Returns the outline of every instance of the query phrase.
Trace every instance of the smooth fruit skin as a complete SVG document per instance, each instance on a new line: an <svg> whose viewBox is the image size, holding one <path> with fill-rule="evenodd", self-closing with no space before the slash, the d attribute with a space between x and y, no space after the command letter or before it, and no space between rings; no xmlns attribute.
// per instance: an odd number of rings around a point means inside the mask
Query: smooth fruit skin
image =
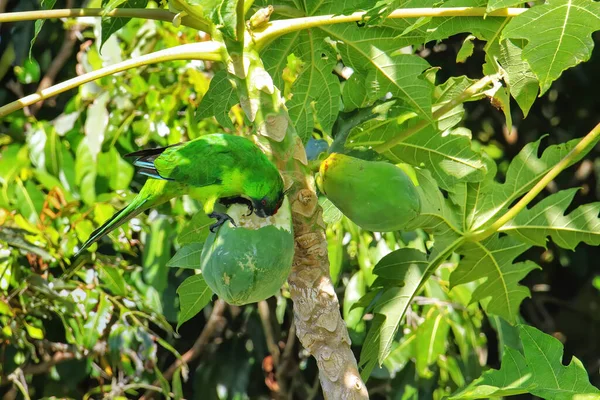
<svg viewBox="0 0 600 400"><path fill-rule="evenodd" d="M419 215L421 207L420 198L414 184L402 169L390 163L375 161L368 161L337 153L333 153L320 164L320 177L318 181L319 188L323 193L343 214L360 227L366 230L380 232L387 232L401 230L407 227L411 221Z"/></svg>
<svg viewBox="0 0 600 400"><path fill-rule="evenodd" d="M264 300L276 294L286 280L291 268L294 251L294 245L290 205L286 197L280 209L273 217L261 218L255 215L247 216L248 210L246 206L234 204L226 212L236 221L237 227L228 222L222 225L215 233L211 233L205 242L201 258L202 273L209 287L222 299L231 305L243 305Z"/></svg>

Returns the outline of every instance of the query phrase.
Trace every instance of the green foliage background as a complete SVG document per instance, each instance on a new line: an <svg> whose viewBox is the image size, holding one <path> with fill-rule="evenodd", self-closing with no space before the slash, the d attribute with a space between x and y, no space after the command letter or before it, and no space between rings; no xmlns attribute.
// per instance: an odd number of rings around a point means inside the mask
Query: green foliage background
<svg viewBox="0 0 600 400"><path fill-rule="evenodd" d="M293 332L291 303L287 290L267 301L267 313L257 305L226 308L199 357L164 380L163 373L197 341L216 305L210 305L193 317L197 298L176 295L179 284L195 280L189 238L202 223L198 204L186 198L176 200L118 230L73 265L71 256L92 230L129 201L144 181L121 156L142 147L169 145L220 130L245 131L244 116L222 70L208 62L178 61L140 68L89 83L49 101L32 117L32 109L14 113L0 121L0 246L0 394L22 396L15 386L5 384L5 378L22 381L33 397L138 397L152 384L175 398L269 398L279 391L301 399L319 398L316 364L297 343ZM363 296L396 277L381 260L392 250L405 249L414 260L430 248L429 236L422 231L380 234L366 233L341 215L323 198L332 273L356 355L373 370L368 384L371 398L440 398L466 386L490 367L497 369L508 354L518 367L524 362L509 350L529 340L552 347L556 371L561 346L527 327L514 328L500 317L486 314L478 303L470 304L481 277L450 289L450 272L457 267L458 255L442 265L402 315L384 309L388 321L400 321L400 333L390 338L385 349L365 350L370 327L380 322L381 309L370 309ZM545 94L531 105L535 97L525 88L511 104L512 128L501 112L485 101L466 103L461 125L472 131L473 155L467 151L463 159L477 163L474 152L483 148L498 165L499 180L510 183L509 165L528 143L535 143L546 133L539 147L526 148L540 158L547 147L580 137L597 123L600 56L596 50L589 61L569 70L550 86L558 74L552 67L542 85ZM539 328L565 343L565 361L575 354L587 371L592 384L600 386L600 343L596 338L599 331L600 276L596 247L580 243L575 253L560 246L559 234L544 248L526 246L508 262L524 262L524 284L531 289L532 298L523 300L519 315L503 315ZM372 73L353 47L339 45L338 50L357 73L340 88L337 75L322 73L336 66L335 56L322 41L325 35L355 38L340 26L280 38L263 53L266 70L274 75L277 87L290 89L285 78L295 60L278 51L284 44L309 67L296 69L294 98L288 103L291 118L310 149L320 146L310 133L335 133L346 114L365 105L375 93L361 93ZM193 31L158 22L134 19L112 37L100 33L100 19L80 21L78 44L55 78L56 83L111 63L177 45L207 39ZM0 25L0 101L2 105L34 91L64 43L65 27L61 21L45 22L28 58L29 44L38 26L32 22ZM455 77L481 78L481 64L493 67L483 51L493 32L473 21L466 29L443 20L418 53L432 66L441 68L435 75L436 83ZM569 212L600 198L598 151L593 152L554 181L540 197L560 204L560 196L575 196ZM444 104L446 91L428 96L425 82L418 81L413 92L403 92L392 86L379 89L392 92L425 119L430 119L431 101ZM357 147L388 133L375 120L349 132L349 144ZM9 11L38 9L37 1L8 1ZM407 82L419 75L426 64L420 60L407 71ZM274 345L282 355L275 374L269 368ZM385 154L389 159L406 162L399 145ZM445 191L457 183L447 174L437 182ZM336 11L333 3L325 2L313 15ZM528 37L517 28L503 32L516 40ZM57 351L71 356L53 366L51 358ZM309 93L326 86L331 92L309 100ZM458 64L456 58L473 46L473 56ZM203 98L211 85L225 96ZM374 365L381 352L389 354L381 368ZM330 98L341 94L345 99L344 110ZM485 165L476 164L470 174L474 181ZM557 194L560 189L582 187L577 193ZM483 380L498 385L498 377L488 373ZM386 116L404 114L401 104ZM540 355L526 352L523 357L538 361ZM202 101L212 107L195 114ZM452 82L462 89L473 81ZM548 166L557 162L548 150ZM455 140L470 142L458 131ZM100 54L98 37L106 38ZM389 28L404 29L397 20ZM221 111L233 107L230 118ZM468 399L471 387L460 392ZM467 249L461 262L469 262ZM208 301L206 292L196 297ZM381 46L390 38L380 36Z"/></svg>

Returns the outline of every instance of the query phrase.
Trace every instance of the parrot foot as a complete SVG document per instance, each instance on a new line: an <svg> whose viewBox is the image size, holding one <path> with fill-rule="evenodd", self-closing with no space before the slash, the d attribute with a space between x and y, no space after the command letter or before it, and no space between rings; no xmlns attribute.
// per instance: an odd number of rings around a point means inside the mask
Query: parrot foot
<svg viewBox="0 0 600 400"><path fill-rule="evenodd" d="M224 213L212 212L212 213L208 215L210 218L214 218L218 221L216 223L212 224L209 228L212 233L215 233L216 229L223 225L226 221L230 221L236 228L237 226L235 222L229 215Z"/></svg>

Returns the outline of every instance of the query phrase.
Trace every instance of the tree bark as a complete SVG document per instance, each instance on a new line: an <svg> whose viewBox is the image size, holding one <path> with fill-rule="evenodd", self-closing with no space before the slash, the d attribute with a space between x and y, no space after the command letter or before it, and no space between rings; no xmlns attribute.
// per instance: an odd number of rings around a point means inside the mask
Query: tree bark
<svg viewBox="0 0 600 400"><path fill-rule="evenodd" d="M231 80L238 92L241 106L257 132L257 143L273 160L281 171L290 189L289 197L292 209L295 243L295 252L292 270L288 278L293 307L297 335L301 343L317 361L321 386L326 399L336 400L355 399L368 399L368 394L359 374L356 361L350 347L351 343L346 326L341 316L339 303L330 278L325 225L322 218L322 209L318 204L313 174L307 165L307 158L304 147L291 121L281 93L264 67L259 55L250 46L241 54L229 54L228 66Z"/></svg>

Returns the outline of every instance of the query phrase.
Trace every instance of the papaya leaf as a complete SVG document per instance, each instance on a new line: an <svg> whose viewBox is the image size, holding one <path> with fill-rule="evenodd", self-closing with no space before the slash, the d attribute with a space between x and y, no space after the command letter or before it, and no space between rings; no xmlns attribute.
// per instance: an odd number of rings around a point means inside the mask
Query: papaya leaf
<svg viewBox="0 0 600 400"><path fill-rule="evenodd" d="M208 16L211 20L224 34L226 36L232 39L236 39L236 34L235 30L236 22L236 1L224 0L204 0L200 1L195 1L189 2L194 5L197 4L203 9L208 11Z"/></svg>
<svg viewBox="0 0 600 400"><path fill-rule="evenodd" d="M362 299L369 299L368 303L374 302L373 309L374 317L361 351L359 366L363 380L367 380L376 365L381 365L388 356L392 348L392 344L402 319L415 296L443 261L445 261L462 242L462 238L448 231L448 234L436 236L436 241L429 257L417 250L408 248L399 249L383 257L374 268L373 273L386 280L395 282L402 281L403 285L388 285L379 290L378 294L373 297L373 292L368 292ZM360 305L368 302L359 300ZM370 305L366 307L370 309Z"/></svg>
<svg viewBox="0 0 600 400"><path fill-rule="evenodd" d="M32 50L34 44L46 20L44 19L37 19L35 22L33 39L31 39L29 53L29 58L31 58ZM43 9L48 10L53 9L55 5L57 0L41 0L41 5Z"/></svg>
<svg viewBox="0 0 600 400"><path fill-rule="evenodd" d="M486 278L486 281L479 285L472 295L471 302L480 301L488 313L501 316L510 322L515 323L519 311L519 306L523 299L530 296L529 288L519 285L519 281L524 278L531 270L541 268L532 261L513 263L516 258L532 246L509 236L500 237L495 235L481 242L467 242L457 250L464 257L450 276L450 287Z"/></svg>
<svg viewBox="0 0 600 400"><path fill-rule="evenodd" d="M459 122L464 112L463 106L459 105L440 117L436 127L434 123L427 124L403 141L382 154L395 163L404 162L416 166L424 166L432 172L440 187L447 190L459 182L475 182L480 181L485 177L486 167L481 158L481 154L471 149L471 134L465 129L449 130ZM411 118L415 115L403 104L395 106L388 112L358 125L350 131L347 141L346 146L350 148L365 146L375 146L382 144L419 124L422 120ZM443 84L436 87L433 96L435 102L434 109L441 107L458 95L474 82L466 77L450 78ZM443 134L439 129L447 129Z"/></svg>
<svg viewBox="0 0 600 400"><path fill-rule="evenodd" d="M505 346L500 370L489 370L465 388L450 396L449 400L488 398L530 393L541 398L557 400L569 400L579 398L598 398L600 391L589 383L589 379L586 371L580 360L574 357L568 366L562 365L563 351L563 346L557 339L540 331L533 327L519 324L518 329L522 350Z"/></svg>
<svg viewBox="0 0 600 400"><path fill-rule="evenodd" d="M190 319L200 312L211 300L213 296L213 293L206 283L202 275L200 273L187 278L178 288L177 291L180 301L180 312L178 315L177 331L182 324Z"/></svg>
<svg viewBox="0 0 600 400"><path fill-rule="evenodd" d="M488 0L487 5L487 9L486 7L487 12L490 12L498 9L512 7L520 5L524 3L524 1L520 0Z"/></svg>
<svg viewBox="0 0 600 400"><path fill-rule="evenodd" d="M432 86L429 82L418 78L430 65L421 58L413 55L396 55L398 48L422 42L423 35L418 32L414 34L400 36L404 28L410 25L404 21L395 23L403 29L393 27L368 27L360 28L354 24L324 26L283 36L270 43L261 53L266 69L272 76L276 86L283 87L283 74L288 62L288 55L293 54L305 64L292 87L292 99L288 101L290 116L302 138L307 139L311 134L315 119L325 132L330 132L337 115L340 91L339 79L331 72L336 63L336 58L332 51L332 42L341 55L345 64L353 68L359 82L368 82L372 90L369 94L371 102L391 91L394 96L403 98L420 115L427 119L431 119L431 105L429 96ZM318 2L304 2L302 10L307 16L340 12L340 5L333 1L320 1Z"/></svg>
<svg viewBox="0 0 600 400"><path fill-rule="evenodd" d="M465 215L465 224L469 230L479 229L501 212L507 210L511 203L527 192L557 163L563 158L579 143L580 139L575 139L561 144L549 146L539 158L537 155L542 137L540 140L527 144L512 161L509 165L504 183L498 183L493 180L493 174L489 173L486 180L476 183L469 183L466 192L466 199L460 203L464 205ZM575 163L585 156L590 149L596 144L597 139L575 159L570 165Z"/></svg>
<svg viewBox="0 0 600 400"><path fill-rule="evenodd" d="M101 39L100 52L103 46L110 37L116 32L127 24L132 18L112 18L102 18L101 27ZM129 0L117 1L103 0L102 5L105 10L113 8L144 8L148 5L148 0Z"/></svg>
<svg viewBox="0 0 600 400"><path fill-rule="evenodd" d="M189 244L196 243L203 244L208 236L209 232L209 228L215 221L202 212L197 212L192 218L184 227L177 237L178 243L182 246Z"/></svg>
<svg viewBox="0 0 600 400"><path fill-rule="evenodd" d="M263 60L267 71L273 76L275 84L279 87L284 87L282 77L283 72L287 65L287 54L293 54L301 61L302 65L292 89L293 96L287 103L290 117L304 143L310 138L316 120L325 132L330 133L337 116L339 109L340 84L338 78L331 72L336 63L336 57L331 48L325 41L326 37L321 30L313 30L298 32L279 39L263 53Z"/></svg>
<svg viewBox="0 0 600 400"><path fill-rule="evenodd" d="M456 63L464 63L473 53L475 46L473 42L477 37L474 36L469 34L462 43L461 47L456 56Z"/></svg>
<svg viewBox="0 0 600 400"><path fill-rule="evenodd" d="M574 188L560 191L547 197L531 208L522 211L499 230L532 245L546 247L546 238L550 236L556 245L573 251L580 241L595 246L600 245L600 220L598 216L600 212L600 202L584 204L565 216L565 212L571 203L578 189Z"/></svg>
<svg viewBox="0 0 600 400"><path fill-rule="evenodd" d="M374 268L373 273L385 278L405 281L403 286L384 289L382 294L377 301L374 310L375 316L368 332L361 352L359 365L363 379L366 380L375 366L382 363L389 354L393 341L401 320L405 313L420 284L427 267L428 262L425 254L415 249L404 248L395 251L382 258Z"/></svg>
<svg viewBox="0 0 600 400"><path fill-rule="evenodd" d="M591 34L600 28L600 4L592 0L550 0L544 4L533 7L524 13L512 19L502 33L502 38L511 38L524 39L528 41L527 45L523 48L523 58L528 62L539 81L541 91L540 95L544 94L555 80L567 69L589 59L594 45Z"/></svg>
<svg viewBox="0 0 600 400"><path fill-rule="evenodd" d="M415 362L417 371L420 376L428 377L433 375L432 371L427 367L436 362L439 356L445 353L446 342L450 328L447 318L441 310L437 307L431 307L425 317L425 321L420 325L416 331L416 358Z"/></svg>
<svg viewBox="0 0 600 400"><path fill-rule="evenodd" d="M232 107L239 103L236 90L233 87L227 76L227 71L221 70L216 73L211 80L208 91L203 97L195 116L197 122L205 118L214 116L219 124L226 128L235 129L230 117L229 113Z"/></svg>
<svg viewBox="0 0 600 400"><path fill-rule="evenodd" d="M466 17L459 16L455 17L447 17L433 18L427 27L427 32L426 41L442 40L454 35L467 32L472 34L482 40L488 40L494 36L500 26L503 26L505 19L496 17L483 18L479 17ZM444 2L443 7L485 7L487 4L487 0L451 0Z"/></svg>
<svg viewBox="0 0 600 400"><path fill-rule="evenodd" d="M488 75L501 72L510 93L522 110L526 117L537 96L539 88L539 84L537 79L526 60L522 59L522 48L525 44L525 40L511 39L500 41L500 32L505 26L501 26L500 31L495 34L493 39L489 40L485 48L486 54L486 63L483 67L484 73Z"/></svg>
<svg viewBox="0 0 600 400"><path fill-rule="evenodd" d="M445 234L451 232L458 235L463 235L462 230L457 218L455 207L447 200L439 189L438 183L432 176L431 172L427 170L415 168L418 185L416 188L420 198L421 206L421 211L419 216L412 221L410 226L405 230L423 229L429 233Z"/></svg>

